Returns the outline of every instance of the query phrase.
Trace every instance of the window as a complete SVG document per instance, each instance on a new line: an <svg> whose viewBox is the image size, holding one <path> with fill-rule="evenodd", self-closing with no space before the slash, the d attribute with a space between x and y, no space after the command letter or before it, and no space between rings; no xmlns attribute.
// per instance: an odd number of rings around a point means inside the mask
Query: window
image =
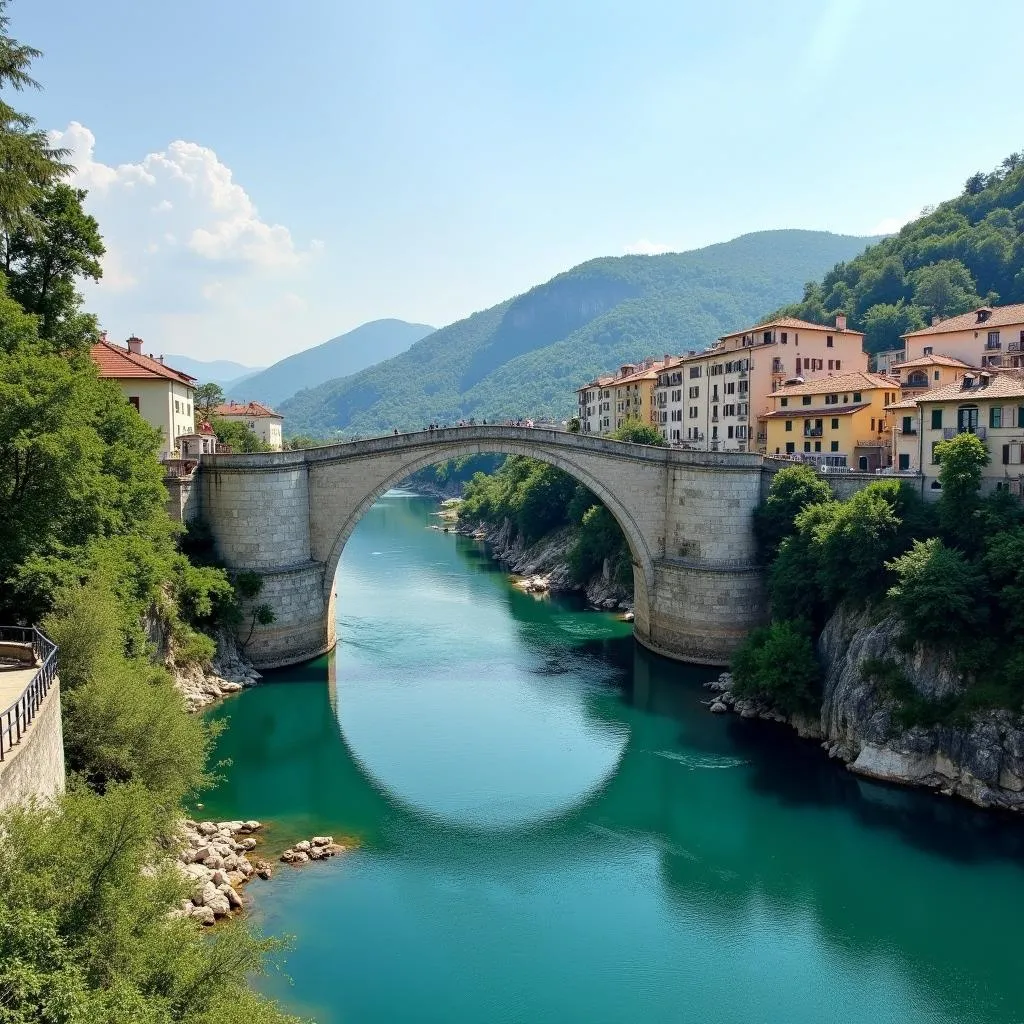
<svg viewBox="0 0 1024 1024"><path fill-rule="evenodd" d="M186 406L186 415L192 415L192 406L190 401Z"/></svg>
<svg viewBox="0 0 1024 1024"><path fill-rule="evenodd" d="M931 462L934 464L939 464L940 460L937 458L936 451L937 446L943 442L937 441L933 441L931 447Z"/></svg>
<svg viewBox="0 0 1024 1024"><path fill-rule="evenodd" d="M718 427L713 425L712 430L712 440L718 440Z"/></svg>
<svg viewBox="0 0 1024 1024"><path fill-rule="evenodd" d="M1002 407L994 406L989 409L989 426L992 428L1000 428L1002 425Z"/></svg>
<svg viewBox="0 0 1024 1024"><path fill-rule="evenodd" d="M175 413L180 413L181 409L180 408L180 402L176 398L175 403Z"/></svg>
<svg viewBox="0 0 1024 1024"><path fill-rule="evenodd" d="M825 404L838 404L839 397L838 394L827 394L825 397Z"/></svg>
<svg viewBox="0 0 1024 1024"><path fill-rule="evenodd" d="M871 420L871 432L874 433L875 429L876 421L874 417L872 417Z"/></svg>
<svg viewBox="0 0 1024 1024"><path fill-rule="evenodd" d="M935 369L934 374L934 380L939 382L940 378L940 371Z"/></svg>
<svg viewBox="0 0 1024 1024"><path fill-rule="evenodd" d="M835 361L835 368L837 371L841 369L841 360L837 359Z"/></svg>
<svg viewBox="0 0 1024 1024"><path fill-rule="evenodd" d="M821 442L817 440L814 444L814 450L817 454L821 452Z"/></svg>
<svg viewBox="0 0 1024 1024"><path fill-rule="evenodd" d="M791 432L793 427L793 420L785 420L785 429L787 432Z"/></svg>
<svg viewBox="0 0 1024 1024"><path fill-rule="evenodd" d="M1017 427L1019 428L1024 427L1024 406L1019 406L1017 412Z"/></svg>
<svg viewBox="0 0 1024 1024"><path fill-rule="evenodd" d="M839 429L839 418L833 417L831 420L831 429Z"/></svg>
<svg viewBox="0 0 1024 1024"><path fill-rule="evenodd" d="M781 344L788 344L788 332L781 332Z"/></svg>
<svg viewBox="0 0 1024 1024"><path fill-rule="evenodd" d="M830 442L830 452L839 452L839 443L836 439Z"/></svg>
<svg viewBox="0 0 1024 1024"><path fill-rule="evenodd" d="M692 399L697 399L699 396L699 386L694 386L689 388L689 397Z"/></svg>
<svg viewBox="0 0 1024 1024"><path fill-rule="evenodd" d="M696 365L689 368L689 375L690 379L700 378L701 374L701 365Z"/></svg>
<svg viewBox="0 0 1024 1024"><path fill-rule="evenodd" d="M834 369L834 360L829 359L831 360L828 360L828 368L830 371Z"/></svg>
<svg viewBox="0 0 1024 1024"><path fill-rule="evenodd" d="M730 425L727 428L727 439L734 439L734 427Z"/></svg>
<svg viewBox="0 0 1024 1024"><path fill-rule="evenodd" d="M931 429L942 429L943 424L942 421L943 418L941 409L931 409Z"/></svg>
<svg viewBox="0 0 1024 1024"><path fill-rule="evenodd" d="M899 471L909 471L910 465L910 455L907 453L900 453L898 456L898 467Z"/></svg>
<svg viewBox="0 0 1024 1024"><path fill-rule="evenodd" d="M138 412L140 409L140 400L139 396L129 396L128 403Z"/></svg>
<svg viewBox="0 0 1024 1024"><path fill-rule="evenodd" d="M854 392L852 397L853 403L858 403L862 401L862 393L858 392Z"/></svg>
<svg viewBox="0 0 1024 1024"><path fill-rule="evenodd" d="M933 346L925 346L923 349L923 355L928 356L933 354Z"/></svg>
<svg viewBox="0 0 1024 1024"><path fill-rule="evenodd" d="M831 348L834 347L834 339L832 335L827 335L826 342L827 347Z"/></svg>
<svg viewBox="0 0 1024 1024"><path fill-rule="evenodd" d="M958 408L957 417L957 425L958 433L977 433L979 408L973 404L969 406L962 406Z"/></svg>
<svg viewBox="0 0 1024 1024"><path fill-rule="evenodd" d="M787 454L793 454L795 451L795 446L794 442L787 442L785 448Z"/></svg>
<svg viewBox="0 0 1024 1024"><path fill-rule="evenodd" d="M802 361L801 357L797 357L796 362L796 371L798 375L801 371Z"/></svg>
<svg viewBox="0 0 1024 1024"><path fill-rule="evenodd" d="M809 453L811 450L811 441L804 441L804 452Z"/></svg>
<svg viewBox="0 0 1024 1024"><path fill-rule="evenodd" d="M912 421L912 416L904 416L902 419L902 431L905 435L913 432Z"/></svg>
<svg viewBox="0 0 1024 1024"><path fill-rule="evenodd" d="M726 394L736 394L736 386L735 382L727 382L724 389Z"/></svg>
<svg viewBox="0 0 1024 1024"><path fill-rule="evenodd" d="M788 397L780 397L780 407L788 407Z"/></svg>
<svg viewBox="0 0 1024 1024"><path fill-rule="evenodd" d="M808 395L804 395L806 396L802 396L802 405L812 405L812 396Z"/></svg>
<svg viewBox="0 0 1024 1024"><path fill-rule="evenodd" d="M694 419L692 418L697 418L698 414L698 407L692 407L692 405L689 409L689 418Z"/></svg>
<svg viewBox="0 0 1024 1024"><path fill-rule="evenodd" d="M986 349L996 349L1000 348L1000 333L997 329L996 331L991 331L987 332Z"/></svg>

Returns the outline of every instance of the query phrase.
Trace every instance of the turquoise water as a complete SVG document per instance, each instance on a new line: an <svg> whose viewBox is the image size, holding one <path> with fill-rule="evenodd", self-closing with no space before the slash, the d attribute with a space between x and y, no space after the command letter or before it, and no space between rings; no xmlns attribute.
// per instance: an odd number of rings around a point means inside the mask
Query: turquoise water
<svg viewBox="0 0 1024 1024"><path fill-rule="evenodd" d="M331 657L276 675L213 712L229 723L218 752L232 762L202 813L216 818L255 817L271 821L270 847L321 831L359 838L359 849L325 864L276 871L271 882L252 884L256 919L269 933L295 936L281 974L266 979L267 990L324 1023L387 1024L706 1022L713 1024L844 1022L1024 1022L1024 844L1020 825L951 801L860 781L781 728L707 713L700 684L712 673L659 659L634 645L626 624L567 602L535 598L512 589L473 541L427 529L433 502L392 492L368 513L348 543L338 575L338 651Z"/></svg>

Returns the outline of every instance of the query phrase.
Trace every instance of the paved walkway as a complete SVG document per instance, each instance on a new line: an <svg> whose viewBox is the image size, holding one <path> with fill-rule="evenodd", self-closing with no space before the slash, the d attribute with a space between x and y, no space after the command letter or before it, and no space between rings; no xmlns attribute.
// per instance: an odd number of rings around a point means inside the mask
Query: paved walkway
<svg viewBox="0 0 1024 1024"><path fill-rule="evenodd" d="M21 669L0 671L0 714L16 701L38 670L36 667Z"/></svg>

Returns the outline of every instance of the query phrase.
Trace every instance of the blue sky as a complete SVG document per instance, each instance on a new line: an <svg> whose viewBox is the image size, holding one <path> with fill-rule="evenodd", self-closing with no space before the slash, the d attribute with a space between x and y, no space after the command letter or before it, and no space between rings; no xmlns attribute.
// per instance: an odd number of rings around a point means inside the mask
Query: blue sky
<svg viewBox="0 0 1024 1024"><path fill-rule="evenodd" d="M114 338L140 333L152 350L264 364L374 318L392 316L443 326L594 256L692 248L764 228L801 227L862 234L892 228L959 190L965 177L1024 146L1017 79L1024 13L1021 0L994 0L980 8L949 0L619 0L524 0L350 3L345 0L178 0L173 5L121 0L12 0L12 34L45 51L35 70L45 89L21 102L70 146L110 249L104 282L87 296Z"/></svg>

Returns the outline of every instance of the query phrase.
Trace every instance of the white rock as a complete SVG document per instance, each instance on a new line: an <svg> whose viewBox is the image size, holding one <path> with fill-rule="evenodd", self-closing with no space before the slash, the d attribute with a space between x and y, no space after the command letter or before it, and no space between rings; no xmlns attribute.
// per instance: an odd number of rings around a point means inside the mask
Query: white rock
<svg viewBox="0 0 1024 1024"><path fill-rule="evenodd" d="M315 836L310 840L310 844L315 847L320 847L327 846L333 843L333 837L329 836Z"/></svg>
<svg viewBox="0 0 1024 1024"><path fill-rule="evenodd" d="M219 888L226 884L230 884L227 873L223 870L218 869L214 871L211 877L211 882Z"/></svg>
<svg viewBox="0 0 1024 1024"><path fill-rule="evenodd" d="M297 851L293 854L292 863L304 863L309 861L310 857L308 853L303 851Z"/></svg>
<svg viewBox="0 0 1024 1024"><path fill-rule="evenodd" d="M715 701L710 706L710 711L715 714L721 714L727 712L728 708L722 701Z"/></svg>
<svg viewBox="0 0 1024 1024"><path fill-rule="evenodd" d="M204 906L194 907L194 909L191 913L191 918L204 925L213 925L215 922L215 914L211 908Z"/></svg>
<svg viewBox="0 0 1024 1024"><path fill-rule="evenodd" d="M199 824L198 828L200 832L207 836L212 835L218 831L217 825L212 822L206 821Z"/></svg>
<svg viewBox="0 0 1024 1024"><path fill-rule="evenodd" d="M258 831L262 826L261 822L254 820L248 820L244 822L244 829L249 832Z"/></svg>
<svg viewBox="0 0 1024 1024"><path fill-rule="evenodd" d="M307 854L310 849L311 844L308 840L304 840L299 842L294 845L293 849L298 852L306 852Z"/></svg>
<svg viewBox="0 0 1024 1024"><path fill-rule="evenodd" d="M231 887L229 886L222 890L223 893L232 908L240 908L243 906L243 902L239 894Z"/></svg>
<svg viewBox="0 0 1024 1024"><path fill-rule="evenodd" d="M227 897L219 890L215 890L215 895L208 900L204 901L206 906L213 911L215 916L224 916L230 913L231 905Z"/></svg>

